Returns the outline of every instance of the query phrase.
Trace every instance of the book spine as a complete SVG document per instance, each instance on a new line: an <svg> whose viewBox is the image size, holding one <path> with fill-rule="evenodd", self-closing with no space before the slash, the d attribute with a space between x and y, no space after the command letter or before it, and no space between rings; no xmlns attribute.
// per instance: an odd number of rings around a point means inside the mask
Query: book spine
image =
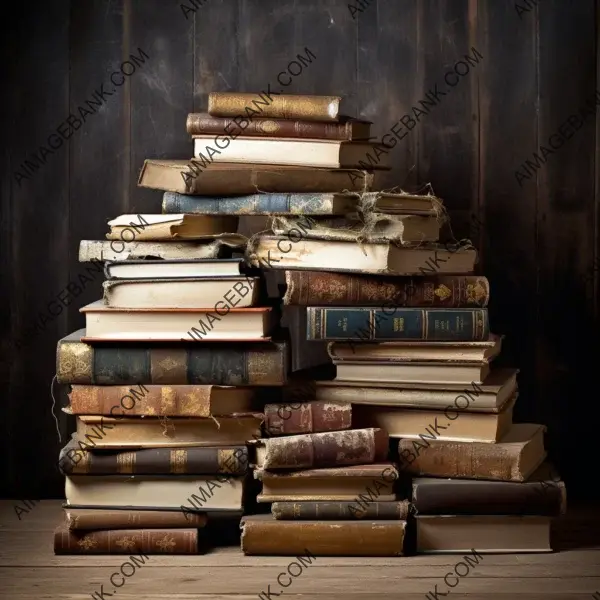
<svg viewBox="0 0 600 600"><path fill-rule="evenodd" d="M256 118L251 120L243 131L243 135L251 137L257 136L285 138L322 139L345 141L352 141L352 122L339 123L313 122L278 119L260 119ZM188 114L186 125L187 131L190 135L230 135L229 130L239 129L239 125L230 118L219 118L196 113Z"/></svg>
<svg viewBox="0 0 600 600"><path fill-rule="evenodd" d="M106 344L91 346L78 341L63 339L58 342L57 355L57 379L58 383L105 385L126 385L145 384L172 385L187 384L191 385L266 386L279 386L286 382L288 366L287 344L283 343L238 344L234 346L208 343L187 345L147 347L133 344L122 345Z"/></svg>
<svg viewBox="0 0 600 600"><path fill-rule="evenodd" d="M385 460L388 449L388 434L381 429L370 428L341 431L317 433L276 438L265 439L266 451L263 468L267 470L313 468L368 464Z"/></svg>
<svg viewBox="0 0 600 600"><path fill-rule="evenodd" d="M71 530L134 529L191 528L200 528L206 525L207 519L206 514L178 511L125 510L76 509L72 510L66 509L65 514L67 527Z"/></svg>
<svg viewBox="0 0 600 600"><path fill-rule="evenodd" d="M292 502L274 502L271 507L271 511L275 519L280 520L344 520L348 519L379 520L407 520L410 504L407 500L396 502L368 502L365 507L354 502L336 502L314 501Z"/></svg>
<svg viewBox="0 0 600 600"><path fill-rule="evenodd" d="M325 121L338 121L340 98L333 96L310 96L288 95L269 96L261 94L245 93L225 93L211 92L208 98L208 112L211 117L245 117L249 121L258 116L294 120Z"/></svg>
<svg viewBox="0 0 600 600"><path fill-rule="evenodd" d="M165 475L169 474L186 475L222 474L241 475L246 472L248 464L247 447L218 448L214 447L188 447L184 448L154 448L142 449L125 452L105 453L76 450L79 460L76 464L73 460L63 460L59 461L64 473L69 475L76 474L109 475L116 474L151 475Z"/></svg>
<svg viewBox="0 0 600 600"><path fill-rule="evenodd" d="M207 244L200 244L193 242L178 242L177 244L157 242L121 242L82 240L79 247L78 262L105 261L120 261L130 259L143 259L147 257L159 257L165 259L190 259L227 257L232 254L230 248L218 242L214 242Z"/></svg>
<svg viewBox="0 0 600 600"><path fill-rule="evenodd" d="M489 338L489 329L487 309L435 309L401 308L392 306L380 308L361 307L357 308L344 307L340 308L307 307L307 340L386 341L409 340L450 341L480 341Z"/></svg>
<svg viewBox="0 0 600 600"><path fill-rule="evenodd" d="M331 215L333 208L333 198L332 194L311 193L295 194L278 193L254 194L232 197L214 197L186 195L173 192L166 192L163 197L162 214L172 214L235 215L288 215L292 214L315 215Z"/></svg>
<svg viewBox="0 0 600 600"><path fill-rule="evenodd" d="M59 527L55 532L54 539L54 548L55 554L132 554L136 553L159 554L196 554L198 550L198 531L194 529L152 529L104 530L80 532L63 527Z"/></svg>
<svg viewBox="0 0 600 600"><path fill-rule="evenodd" d="M298 271L286 271L287 290L283 300L284 304L307 306L321 306L325 305L342 306L357 306L424 307L455 308L486 307L489 301L489 283L486 277L472 276L443 276L435 278L414 278L402 277L390 278L361 276L338 273L328 273L296 270Z"/></svg>
<svg viewBox="0 0 600 600"><path fill-rule="evenodd" d="M269 435L278 435L323 432L349 429L351 425L352 404L340 402L307 402L309 403L293 404L286 403L278 404L266 404L264 409L265 419L264 428Z"/></svg>

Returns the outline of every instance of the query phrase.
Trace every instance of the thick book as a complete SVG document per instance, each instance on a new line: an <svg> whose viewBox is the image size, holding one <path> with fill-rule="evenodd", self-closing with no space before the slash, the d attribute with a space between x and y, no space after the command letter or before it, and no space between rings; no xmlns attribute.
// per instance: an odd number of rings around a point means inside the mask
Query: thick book
<svg viewBox="0 0 600 600"><path fill-rule="evenodd" d="M111 341L158 342L156 341L170 342L191 341L195 342L214 341L260 341L268 337L269 332L274 328L276 319L271 307L239 308L231 308L220 311L216 308L120 308L107 306L100 300L84 306L79 310L86 316L86 334L83 340L92 342Z"/></svg>
<svg viewBox="0 0 600 600"><path fill-rule="evenodd" d="M329 193L259 193L240 196L210 197L166 192L163 197L162 212L166 214L175 213L210 215L235 215L239 216L258 215L272 216L297 215L342 215L354 213L358 210L359 199L356 195Z"/></svg>
<svg viewBox="0 0 600 600"><path fill-rule="evenodd" d="M545 460L544 437L545 426L537 424L514 424L505 436L497 444L457 441L425 440L400 439L398 445L401 469L408 474L426 476L473 479L484 479L504 481L526 481Z"/></svg>
<svg viewBox="0 0 600 600"><path fill-rule="evenodd" d="M122 475L194 475L217 474L242 475L247 472L248 462L247 446L203 447L144 448L131 451L90 451L80 449L75 437L60 452L59 465L63 474Z"/></svg>
<svg viewBox="0 0 600 600"><path fill-rule="evenodd" d="M61 525L54 533L54 554L140 554L146 559L146 554L198 554L198 529L129 529L86 531L75 531ZM139 559L142 564L146 560Z"/></svg>
<svg viewBox="0 0 600 600"><path fill-rule="evenodd" d="M359 506L354 502L331 502L319 501L289 502L274 502L271 507L271 513L276 520L341 520L352 519L375 520L407 520L411 503L407 500L392 502L385 502L373 501Z"/></svg>
<svg viewBox="0 0 600 600"><path fill-rule="evenodd" d="M489 339L489 325L487 308L464 308L460 309L432 308L423 309L419 308L331 307L307 307L307 340L340 341L392 341L405 339L439 341L477 341Z"/></svg>
<svg viewBox="0 0 600 600"><path fill-rule="evenodd" d="M267 434L275 436L282 435L310 433L344 430L349 429L352 425L352 405L344 402L328 402L310 401L312 402L297 403L265 404L264 409L264 428Z"/></svg>
<svg viewBox="0 0 600 600"><path fill-rule="evenodd" d="M67 508L102 508L172 510L182 511L190 502L194 508L185 512L234 512L239 513L242 509L244 477L206 475L202 476L144 476L72 475L65 478L65 494Z"/></svg>
<svg viewBox="0 0 600 600"><path fill-rule="evenodd" d="M374 142L346 142L340 141L239 137L219 154L211 157L210 149L214 143L214 136L194 136L194 157L205 162L211 158L214 163L243 163L300 166L327 168L352 168L387 169L391 168L391 159L384 146ZM368 157L374 153L376 157L378 152L382 153L377 162L369 161Z"/></svg>
<svg viewBox="0 0 600 600"><path fill-rule="evenodd" d="M241 548L245 555L268 555L301 556L307 554L319 556L402 556L406 521L402 520L356 520L330 521L278 520L269 515L252 515L241 518Z"/></svg>
<svg viewBox="0 0 600 600"><path fill-rule="evenodd" d="M274 96L252 93L230 92L210 92L208 96L208 115L216 117L236 117L246 115L250 121L257 113L262 117L269 117L294 120L337 122L341 116L340 111L341 97L335 96L303 95L281 94Z"/></svg>
<svg viewBox="0 0 600 600"><path fill-rule="evenodd" d="M127 260L106 262L104 268L106 279L113 280L130 280L134 279L149 280L162 278L173 279L204 278L239 277L243 270L243 261L239 259L216 259L172 260L146 260Z"/></svg>
<svg viewBox="0 0 600 600"><path fill-rule="evenodd" d="M253 439L260 439L261 425L263 418L262 414L240 414L223 417L201 418L186 418L178 417L166 419L157 417L122 417L116 418L85 415L77 416L77 437L81 442L91 448L107 449L144 448L161 447L176 448L180 446L240 446Z"/></svg>
<svg viewBox="0 0 600 600"><path fill-rule="evenodd" d="M187 260L224 258L231 255L231 247L220 240L210 241L161 242L137 241L82 240L79 245L78 262L141 260L149 258L169 260Z"/></svg>
<svg viewBox="0 0 600 600"><path fill-rule="evenodd" d="M462 308L478 307L485 308L489 301L489 283L486 277L452 275L437 277L378 277L340 273L327 273L316 271L298 270L285 272L286 288L283 303L287 305L314 306L368 306Z"/></svg>
<svg viewBox="0 0 600 600"><path fill-rule="evenodd" d="M351 242L314 240L298 234L294 236L259 236L255 243L248 247L246 255L250 264L264 268L289 270L294 269L334 271L379 275L432 275L449 273L458 274L467 274L473 271L477 255L473 248L465 248L451 251L440 245L426 244L410 247L379 243L367 243L361 245ZM310 223L304 226L310 229Z"/></svg>
<svg viewBox="0 0 600 600"><path fill-rule="evenodd" d="M207 515L202 513L195 513L179 511L125 510L81 509L65 509L65 515L66 527L71 530L77 530L86 532L92 530L117 530L130 529L141 530L145 529L198 528L204 527L208 520Z"/></svg>
<svg viewBox="0 0 600 600"><path fill-rule="evenodd" d="M325 401L338 401L380 406L398 406L444 410L449 407L469 405L469 411L498 412L508 399L514 396L518 389L516 378L518 373L517 369L494 369L481 385L470 383L468 385L458 384L408 383L387 384L379 381L364 382L319 381L315 383L315 399Z"/></svg>
<svg viewBox="0 0 600 600"><path fill-rule="evenodd" d="M186 129L189 135L229 135L233 139L242 134L246 136L290 138L324 139L348 141L369 139L371 135L371 122L352 118L341 118L337 123L277 118L252 118L243 129L231 118L212 116L206 113L189 113L186 122Z"/></svg>
<svg viewBox="0 0 600 600"><path fill-rule="evenodd" d="M140 385L136 389L125 386L101 385L73 385L68 393L71 413L77 415L107 415L186 417L211 417L251 411L255 392L253 388L243 387L203 385Z"/></svg>
<svg viewBox="0 0 600 600"><path fill-rule="evenodd" d="M386 432L380 429L372 428L295 435L277 438L263 439L258 442L256 449L256 466L267 470L315 468L366 464L380 462L386 459L388 452L388 436Z"/></svg>
<svg viewBox="0 0 600 600"><path fill-rule="evenodd" d="M257 468L254 472L254 477L262 482L262 493L256 498L259 503L321 501L350 503L355 507L351 510L361 511L372 502L393 502L397 499L394 490L394 482L400 477L396 467L389 463L365 464L351 466L275 472Z"/></svg>
<svg viewBox="0 0 600 600"><path fill-rule="evenodd" d="M510 515L494 516L488 515L442 516L425 515L416 517L416 553L466 553L485 554L537 552L551 552L550 533L551 518L542 516L522 516ZM483 558L478 557L476 563Z"/></svg>
<svg viewBox="0 0 600 600"><path fill-rule="evenodd" d="M116 279L103 282L103 300L106 305L113 308L182 309L197 309L201 307L215 307L220 310L220 316L225 316L234 305L236 309L253 307L258 303L261 291L260 278L243 276L225 276L221 277L203 277L173 278L163 277L152 279Z"/></svg>
<svg viewBox="0 0 600 600"><path fill-rule="evenodd" d="M493 515L526 515L557 516L566 513L566 487L559 477L553 475L550 465L544 463L527 481L521 482L492 481L460 479L418 478L412 479L412 501L416 514L423 515L431 514L440 515L482 514Z"/></svg>
<svg viewBox="0 0 600 600"><path fill-rule="evenodd" d="M289 369L288 346L286 342L253 344L247 343L228 345L217 343L157 344L153 343L135 344L104 343L99 345L89 345L80 341L85 335L85 330L78 330L57 342L57 383L104 385L124 385L147 384L169 385L186 384L208 384L230 386L280 386L286 383Z"/></svg>
<svg viewBox="0 0 600 600"><path fill-rule="evenodd" d="M360 192L370 189L373 183L373 174L364 170L354 169L346 170L303 167L245 164L241 163L211 163L201 162L195 159L188 160L145 160L138 182L138 186L180 193L208 196L232 195L244 195L258 193L320 193L349 191Z"/></svg>
<svg viewBox="0 0 600 600"><path fill-rule="evenodd" d="M390 437L424 441L432 440L488 443L494 444L503 438L512 426L514 399L507 402L499 413L469 412L469 403L460 403L466 410L460 410L452 405L445 411L397 407L358 405L353 406L353 427L377 427L386 431Z"/></svg>

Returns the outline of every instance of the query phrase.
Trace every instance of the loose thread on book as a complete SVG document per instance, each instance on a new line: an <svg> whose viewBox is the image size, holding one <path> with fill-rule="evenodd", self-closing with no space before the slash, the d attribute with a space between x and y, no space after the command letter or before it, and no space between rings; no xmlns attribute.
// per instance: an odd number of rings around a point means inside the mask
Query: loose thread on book
<svg viewBox="0 0 600 600"><path fill-rule="evenodd" d="M51 396L52 400L51 413L54 420L58 437L60 443L62 443L62 437L60 431L58 419L56 416L55 412L56 400L54 394L54 384L57 379L57 375L55 374L52 380L50 388Z"/></svg>

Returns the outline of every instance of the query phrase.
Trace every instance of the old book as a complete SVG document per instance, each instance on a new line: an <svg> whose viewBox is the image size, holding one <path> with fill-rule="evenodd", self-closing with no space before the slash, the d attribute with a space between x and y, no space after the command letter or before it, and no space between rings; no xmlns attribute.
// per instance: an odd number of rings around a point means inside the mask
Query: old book
<svg viewBox="0 0 600 600"><path fill-rule="evenodd" d="M432 195L420 195L404 193L393 193L382 191L375 191L362 194L363 206L374 211L376 213L399 214L426 215L433 215L438 216L443 208L443 204L440 199Z"/></svg>
<svg viewBox="0 0 600 600"><path fill-rule="evenodd" d="M376 520L407 520L411 503L407 500L391 502L383 502L375 501L359 506L354 502L331 502L319 501L289 502L274 502L271 507L271 512L275 519L282 520L340 520L353 519Z"/></svg>
<svg viewBox="0 0 600 600"><path fill-rule="evenodd" d="M446 250L444 246L427 244L413 247L398 246L391 244L365 244L361 245L351 242L313 240L295 236L259 236L255 244L248 248L246 256L251 265L275 269L297 269L335 271L380 275L430 275L450 273L458 274L462 273L467 274L473 271L477 254L473 248L452 251ZM310 223L304 226L310 229Z"/></svg>
<svg viewBox="0 0 600 600"><path fill-rule="evenodd" d="M194 136L194 156L204 162L208 160L207 155L216 163L244 163L301 166L327 168L365 168L365 164L370 169L390 169L391 163L388 152L382 155L377 163L367 163L368 156L384 146L374 142L350 142L323 140L310 140L246 137L239 137L221 153L211 157L208 149L214 141L214 136Z"/></svg>
<svg viewBox="0 0 600 600"><path fill-rule="evenodd" d="M545 462L526 482L491 481L462 479L416 478L412 479L412 502L416 513L420 515L434 514L439 515L481 514L496 515L526 515L557 516L566 512L566 488L560 477L554 474L551 466Z"/></svg>
<svg viewBox="0 0 600 600"><path fill-rule="evenodd" d="M419 440L425 443L430 440L491 443L496 443L505 436L512 426L514 399L508 401L499 413L468 412L469 402L459 404L466 410L460 410L452 403L445 411L410 408L360 405L353 406L353 427L378 427L386 431L390 437Z"/></svg>
<svg viewBox="0 0 600 600"><path fill-rule="evenodd" d="M350 429L352 420L352 408L350 404L342 402L326 402L310 401L312 402L296 403L266 404L264 408L265 419L264 424L265 431L270 435L280 435L334 431Z"/></svg>
<svg viewBox="0 0 600 600"><path fill-rule="evenodd" d="M144 241L196 240L220 235L224 232L235 234L238 226L238 218L233 216L226 216L208 217L200 215L170 214L172 215L152 214L136 215L124 214L108 222L111 231L105 235L108 240L129 241L135 240Z"/></svg>
<svg viewBox="0 0 600 600"><path fill-rule="evenodd" d="M214 259L231 255L231 247L218 240L212 241L161 242L135 241L130 242L101 240L97 241L91 240L81 240L79 248L78 262L139 260L149 258L171 260L177 260Z"/></svg>
<svg viewBox="0 0 600 600"><path fill-rule="evenodd" d="M64 526L60 526L54 532L54 554L134 554L139 553L143 556L147 554L198 554L198 529L130 529L87 531L73 531ZM143 559L138 559L140 563L144 563L147 556Z"/></svg>
<svg viewBox="0 0 600 600"><path fill-rule="evenodd" d="M499 516L481 515L459 516L442 516L425 515L416 517L416 553L469 553L474 551L478 553L495 553L551 552L550 537L550 518L541 516L523 516L507 515Z"/></svg>
<svg viewBox="0 0 600 600"><path fill-rule="evenodd" d="M342 116L337 123L287 119L279 118L274 119L262 118L252 118L243 129L231 118L217 117L204 113L190 113L186 121L186 129L189 135L228 135L235 139L238 135L265 137L292 138L325 139L349 141L369 139L371 135L370 128L372 122Z"/></svg>
<svg viewBox="0 0 600 600"><path fill-rule="evenodd" d="M286 305L317 306L355 306L430 307L449 308L486 307L489 300L489 282L485 277L455 275L436 277L396 277L368 276L342 273L299 270L286 272L285 277L287 287L283 301Z"/></svg>
<svg viewBox="0 0 600 600"><path fill-rule="evenodd" d="M60 340L57 346L57 383L104 385L156 384L161 385L194 384L207 384L231 386L280 386L286 382L289 368L288 346L286 342L253 344L247 343L228 345L217 343L198 344L194 343L180 344L131 344L105 343L95 346L81 342L86 330L78 330Z"/></svg>
<svg viewBox="0 0 600 600"><path fill-rule="evenodd" d="M341 97L335 96L302 95L280 94L274 96L251 93L229 92L210 92L208 96L208 112L210 116L219 117L236 117L246 115L250 121L255 115L248 112L257 113L262 117L268 117L295 120L320 121L329 121L338 122L340 114Z"/></svg>
<svg viewBox="0 0 600 600"><path fill-rule="evenodd" d="M270 307L248 308L233 308L221 313L215 308L115 308L107 306L100 300L84 306L79 310L86 316L86 333L83 341L136 341L140 342L161 341L167 342L194 341L257 341L267 338L276 321ZM224 303L223 310L229 305Z"/></svg>
<svg viewBox="0 0 600 600"><path fill-rule="evenodd" d="M171 192L164 192L162 210L165 214L174 213L198 214L207 215L236 215L240 216L257 215L343 215L356 212L358 208L358 196L346 194L326 193L260 193L238 196L213 197L188 195Z"/></svg>
<svg viewBox="0 0 600 600"><path fill-rule="evenodd" d="M516 379L518 369L494 369L481 385L446 384L418 383L387 384L376 381L370 382L366 386L363 382L315 381L315 399L325 401L339 401L370 405L417 407L443 410L458 403L462 405L471 397L476 400L469 403L469 411L498 412L508 399L515 395L518 389Z"/></svg>
<svg viewBox="0 0 600 600"><path fill-rule="evenodd" d="M546 457L543 435L546 427L536 424L514 424L505 436L496 444L450 441L417 441L410 439L399 439L399 449L401 468L409 474L427 476L474 479L484 479L506 481L525 481L542 464Z"/></svg>
<svg viewBox="0 0 600 600"><path fill-rule="evenodd" d="M241 538L242 551L247 555L278 555L303 556L307 553L318 556L402 556L406 521L402 520L381 520L377 521L365 520L326 521L278 520L269 515L252 515L243 517L241 524L242 533Z"/></svg>
<svg viewBox="0 0 600 600"><path fill-rule="evenodd" d="M378 464L366 464L351 466L274 472L261 469L254 470L254 477L262 482L262 492L257 499L259 503L320 501L353 503L357 511L364 510L364 506L374 501L381 502L393 502L397 499L394 490L394 482L399 476L398 470L390 463L380 463Z"/></svg>
<svg viewBox="0 0 600 600"><path fill-rule="evenodd" d="M262 165L235 163L211 163L207 165L194 159L186 160L145 160L137 185L142 187L182 193L208 196L253 194L258 192L265 193L320 193L350 191L360 192L370 189L373 183L373 174L363 170L346 170L305 167Z"/></svg>
<svg viewBox="0 0 600 600"><path fill-rule="evenodd" d="M365 361L392 362L435 362L446 363L451 362L478 363L491 361L500 354L503 336L491 334L487 340L472 342L463 342L411 341L367 343L356 344L349 342L332 342L328 344L327 349L329 356L338 363L346 361L357 362Z"/></svg>
<svg viewBox="0 0 600 600"><path fill-rule="evenodd" d="M452 309L440 308L356 307L307 307L307 339L331 341L340 340L357 342L362 341L392 341L404 339L439 341L475 341L489 339L489 330L488 313L486 308L462 308Z"/></svg>
<svg viewBox="0 0 600 600"><path fill-rule="evenodd" d="M240 475L246 473L248 465L248 455L246 446L205 447L142 448L131 451L91 451L80 449L77 438L73 438L61 451L59 461L60 470L66 474L112 475L120 474L145 475L166 475L170 474L185 475L225 474Z"/></svg>
<svg viewBox="0 0 600 600"><path fill-rule="evenodd" d="M227 277L239 277L242 273L244 262L240 259L205 259L183 260L147 260L128 260L107 262L104 267L106 279L114 280L147 279L167 278L171 279L182 278L204 278Z"/></svg>
<svg viewBox="0 0 600 600"><path fill-rule="evenodd" d="M182 505L186 505L190 497L197 498L196 503L201 507L196 510L203 512L226 511L239 512L242 508L243 477L206 475L202 476L129 476L91 475L72 475L66 477L65 493L67 508L96 508L155 509L175 509L181 513Z"/></svg>
<svg viewBox="0 0 600 600"><path fill-rule="evenodd" d="M246 441L260 438L262 414L239 414L217 418L187 418L177 417L166 419L155 417L122 417L118 418L83 415L77 416L77 439L93 448L142 448L190 446L219 446L244 445Z"/></svg>
<svg viewBox="0 0 600 600"><path fill-rule="evenodd" d="M69 395L71 413L78 415L107 415L186 417L211 417L251 411L255 394L254 388L226 386L202 385L140 385L137 389L126 386L102 385L72 385Z"/></svg>
<svg viewBox="0 0 600 600"><path fill-rule="evenodd" d="M260 440L256 448L256 466L269 470L278 469L293 469L366 464L384 461L387 456L388 450L388 436L386 432L380 429L368 428L287 436L287 437L264 439Z"/></svg>
<svg viewBox="0 0 600 600"><path fill-rule="evenodd" d="M79 530L83 531L91 530L154 529L187 528L201 528L205 526L208 520L207 515L202 513L185 513L181 511L126 510L80 509L65 509L66 527L71 530Z"/></svg>
<svg viewBox="0 0 600 600"><path fill-rule="evenodd" d="M258 302L261 291L260 278L243 276L233 277L200 277L176 278L162 277L154 279L123 279L103 281L103 300L106 305L113 308L182 309L196 309L200 307L215 307L221 310L221 316L225 316L234 305L236 309L253 307Z"/></svg>

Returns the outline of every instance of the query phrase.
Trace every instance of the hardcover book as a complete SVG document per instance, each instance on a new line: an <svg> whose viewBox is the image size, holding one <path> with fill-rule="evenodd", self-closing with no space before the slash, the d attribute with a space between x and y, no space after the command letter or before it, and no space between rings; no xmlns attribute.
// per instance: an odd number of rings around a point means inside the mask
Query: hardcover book
<svg viewBox="0 0 600 600"><path fill-rule="evenodd" d="M188 513L181 511L126 510L80 509L66 509L65 513L66 525L68 529L86 532L90 530L112 530L133 529L137 530L150 529L193 528L197 529L205 526L208 520L207 515L200 513Z"/></svg>
<svg viewBox="0 0 600 600"><path fill-rule="evenodd" d="M332 431L350 429L352 420L352 404L341 402L315 402L295 403L292 408L289 403L277 404L266 404L264 408L265 421L264 426L266 432L271 436Z"/></svg>
<svg viewBox="0 0 600 600"><path fill-rule="evenodd" d="M289 502L272 502L271 511L274 518L280 520L340 520L353 519L374 520L407 520L410 509L410 504L408 500L388 502L373 501L359 505L355 502L333 502L317 501Z"/></svg>
<svg viewBox="0 0 600 600"><path fill-rule="evenodd" d="M105 273L106 279L115 280L151 280L161 278L176 279L238 277L242 274L243 263L242 259L216 259L172 260L144 260L111 261L105 264Z"/></svg>

